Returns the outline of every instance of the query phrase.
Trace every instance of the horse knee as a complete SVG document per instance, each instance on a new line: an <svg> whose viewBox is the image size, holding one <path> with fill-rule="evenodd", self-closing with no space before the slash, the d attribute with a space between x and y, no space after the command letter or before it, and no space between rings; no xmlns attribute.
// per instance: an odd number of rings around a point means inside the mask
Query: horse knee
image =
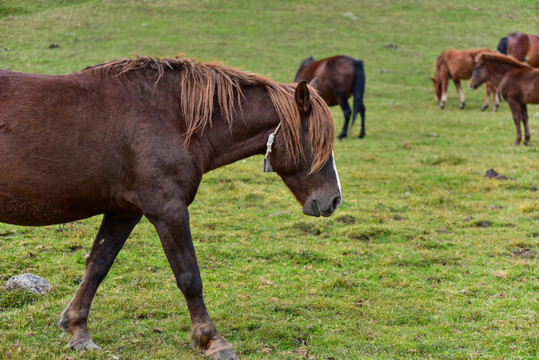
<svg viewBox="0 0 539 360"><path fill-rule="evenodd" d="M186 298L190 298L194 297L201 296L203 287L201 278L200 277L198 271L186 271L180 275L177 280L177 285L180 290Z"/></svg>

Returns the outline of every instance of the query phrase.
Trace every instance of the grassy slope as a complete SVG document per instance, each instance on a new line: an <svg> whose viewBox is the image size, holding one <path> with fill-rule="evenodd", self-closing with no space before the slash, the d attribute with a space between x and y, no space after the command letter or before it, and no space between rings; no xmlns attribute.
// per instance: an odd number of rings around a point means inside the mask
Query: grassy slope
<svg viewBox="0 0 539 360"><path fill-rule="evenodd" d="M214 1L2 1L0 5L0 67L29 72L60 73L131 54L170 56L180 53L207 61L215 59L286 82L292 81L298 63L306 56L324 57L342 52L364 60L367 74L367 138L361 141L351 138L334 145L346 203L331 219L307 219L276 175L261 173L261 158L249 159L207 174L191 209L192 227L209 309L221 333L231 342L242 359L471 358L536 358L538 347L538 194L529 189L538 185L539 153L538 106L529 106L532 140L529 147L513 147L514 127L505 102L497 114L478 112L484 93L466 88L467 109L458 111L458 97L451 86L446 110L440 111L435 104L429 79L435 57L445 48L495 47L499 38L512 31L537 32L537 9L534 1L375 1L234 2ZM189 347L189 316L152 227L144 220L135 230L95 299L89 327L104 352L78 355L62 349L69 339L54 325L83 275L84 259L99 225L99 217L66 225L33 229L0 224L0 280L27 271L49 278L56 290L44 298L0 292L0 355L23 359L199 358ZM489 167L513 179L506 181L490 180L482 176ZM342 124L341 110L332 108L338 127ZM532 257L514 256L526 248ZM387 43L398 44L396 51L384 48ZM489 221L490 227L477 226L479 221Z"/></svg>

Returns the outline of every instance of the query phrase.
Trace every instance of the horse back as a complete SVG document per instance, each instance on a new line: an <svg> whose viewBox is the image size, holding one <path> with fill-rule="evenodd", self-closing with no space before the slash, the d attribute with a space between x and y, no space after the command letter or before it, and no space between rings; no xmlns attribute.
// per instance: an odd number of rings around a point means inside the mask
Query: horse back
<svg viewBox="0 0 539 360"><path fill-rule="evenodd" d="M450 78L455 79L462 80L466 80L471 78L475 64L475 58L479 53L486 52L492 52L492 50L485 48L479 48L477 49L461 50L449 49L445 51L442 57L444 65L449 73Z"/></svg>

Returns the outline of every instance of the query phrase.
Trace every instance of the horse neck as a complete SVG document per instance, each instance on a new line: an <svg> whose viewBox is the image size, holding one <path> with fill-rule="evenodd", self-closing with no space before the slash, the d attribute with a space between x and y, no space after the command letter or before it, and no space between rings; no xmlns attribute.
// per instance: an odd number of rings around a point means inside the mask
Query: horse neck
<svg viewBox="0 0 539 360"><path fill-rule="evenodd" d="M436 62L434 78L437 84L441 83L443 79L448 77L448 68L444 59L440 57Z"/></svg>
<svg viewBox="0 0 539 360"><path fill-rule="evenodd" d="M307 66L305 66L302 64L298 70L295 77L294 82L298 82L304 80L304 75L307 68Z"/></svg>
<svg viewBox="0 0 539 360"><path fill-rule="evenodd" d="M208 154L205 168L205 172L254 155L266 153L266 145L269 134L275 131L280 121L266 90L252 88L244 91L241 103L242 108L237 110L230 129L225 120L219 115L214 116L211 127L206 129L204 138L206 139L210 150Z"/></svg>
<svg viewBox="0 0 539 360"><path fill-rule="evenodd" d="M485 66L488 72L489 76L489 80L494 86L498 87L501 82L508 72L516 68L513 65L506 63L496 61L486 62Z"/></svg>

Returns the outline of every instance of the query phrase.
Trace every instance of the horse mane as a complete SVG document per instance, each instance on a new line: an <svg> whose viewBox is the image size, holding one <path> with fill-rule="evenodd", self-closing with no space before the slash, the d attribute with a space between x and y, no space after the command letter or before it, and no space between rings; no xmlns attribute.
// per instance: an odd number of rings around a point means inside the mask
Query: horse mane
<svg viewBox="0 0 539 360"><path fill-rule="evenodd" d="M533 68L528 64L520 61L510 56L505 55L496 53L479 53L476 58L476 63L482 64L486 61L492 61L504 63L514 66L525 68Z"/></svg>
<svg viewBox="0 0 539 360"><path fill-rule="evenodd" d="M294 95L297 84L279 84L270 79L263 76L226 66L219 62L205 63L198 62L193 59L180 57L159 59L159 58L138 56L132 59L115 60L91 67L91 69L104 69L113 76L117 76L136 70L151 70L157 72L158 76L155 86L168 71L181 72L180 88L181 96L180 102L183 116L186 123L185 143L188 144L194 135L203 133L205 128L211 125L215 99L221 113L230 129L243 95L242 88L248 86L259 86L266 89L282 124L282 129L287 153L291 154L293 160L296 164L305 154L301 139L301 119ZM334 122L327 119L333 119L328 107L315 88L309 87L311 107L309 126L309 141L314 158L311 167L311 173L319 171L331 155L335 135Z"/></svg>

